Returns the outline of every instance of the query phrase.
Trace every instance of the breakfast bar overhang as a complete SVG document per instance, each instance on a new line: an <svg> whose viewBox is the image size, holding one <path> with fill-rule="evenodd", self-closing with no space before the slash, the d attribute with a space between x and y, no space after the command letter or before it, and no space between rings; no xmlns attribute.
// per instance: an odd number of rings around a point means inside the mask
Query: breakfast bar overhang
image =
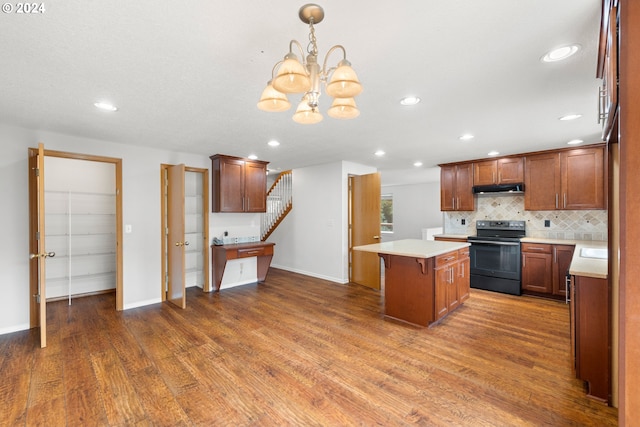
<svg viewBox="0 0 640 427"><path fill-rule="evenodd" d="M357 246L352 250L377 253L382 259L385 265L384 280L384 290L385 294L384 315L389 318L420 326L430 326L439 321L462 304L469 296L469 243L462 242L431 241L415 239L407 239L367 245Z"/></svg>

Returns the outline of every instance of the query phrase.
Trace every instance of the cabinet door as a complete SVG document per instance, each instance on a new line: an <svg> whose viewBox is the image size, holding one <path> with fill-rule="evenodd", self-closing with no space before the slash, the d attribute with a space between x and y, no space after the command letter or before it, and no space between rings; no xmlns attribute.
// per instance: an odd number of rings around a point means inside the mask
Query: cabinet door
<svg viewBox="0 0 640 427"><path fill-rule="evenodd" d="M497 160L488 160L490 161L475 162L473 167L474 171L474 177L473 181L474 185L489 185L497 183Z"/></svg>
<svg viewBox="0 0 640 427"><path fill-rule="evenodd" d="M522 158L506 158L497 160L497 172L498 177L497 179L498 183L503 184L520 183L524 182L524 164Z"/></svg>
<svg viewBox="0 0 640 427"><path fill-rule="evenodd" d="M561 189L560 180L560 157L558 153L549 153L530 156L527 156L525 160L525 210L557 210L560 206L559 201Z"/></svg>
<svg viewBox="0 0 640 427"><path fill-rule="evenodd" d="M469 298L470 294L470 278L469 274L470 268L470 259L467 252L466 257L461 255L458 265L457 272L457 285L458 299L460 305Z"/></svg>
<svg viewBox="0 0 640 427"><path fill-rule="evenodd" d="M456 181L455 190L457 201L456 210L463 211L472 211L475 209L472 189L473 185L473 166L472 162L467 164L459 165L456 168Z"/></svg>
<svg viewBox="0 0 640 427"><path fill-rule="evenodd" d="M244 208L244 212L266 212L266 165L262 163L245 162L245 182L244 197L245 195Z"/></svg>
<svg viewBox="0 0 640 427"><path fill-rule="evenodd" d="M566 275L572 259L574 250L574 246L566 245L554 245L553 250L553 295L565 297L566 299Z"/></svg>
<svg viewBox="0 0 640 427"><path fill-rule="evenodd" d="M441 178L440 182L441 188L441 211L451 211L455 210L455 190L456 170L456 166L445 166L441 168Z"/></svg>
<svg viewBox="0 0 640 427"><path fill-rule="evenodd" d="M245 184L244 163L242 160L228 159L220 159L220 174L218 194L219 200L219 212L243 212L243 201Z"/></svg>
<svg viewBox="0 0 640 427"><path fill-rule="evenodd" d="M550 294L552 291L552 255L549 253L536 253L522 252L523 259L522 272L522 290Z"/></svg>
<svg viewBox="0 0 640 427"><path fill-rule="evenodd" d="M458 274L459 262L457 262L449 266L449 280L447 292L448 311L451 312L459 305L458 281L457 274Z"/></svg>
<svg viewBox="0 0 640 427"><path fill-rule="evenodd" d="M435 269L435 288L434 292L435 316L435 321L445 316L448 312L449 308L448 299L449 277L451 271L449 266L448 265Z"/></svg>
<svg viewBox="0 0 640 427"><path fill-rule="evenodd" d="M597 147L573 150L561 153L562 195L562 208L571 210L590 209L605 209L604 184L604 147Z"/></svg>

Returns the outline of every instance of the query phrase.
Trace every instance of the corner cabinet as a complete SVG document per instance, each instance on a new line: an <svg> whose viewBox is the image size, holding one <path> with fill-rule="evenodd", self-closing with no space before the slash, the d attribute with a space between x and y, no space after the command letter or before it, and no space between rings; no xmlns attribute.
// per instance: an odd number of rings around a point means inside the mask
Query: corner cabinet
<svg viewBox="0 0 640 427"><path fill-rule="evenodd" d="M218 154L210 157L212 161L212 212L233 212L237 213L246 212L266 212L266 176L268 162Z"/></svg>
<svg viewBox="0 0 640 427"><path fill-rule="evenodd" d="M573 210L606 209L605 184L605 164L604 145L527 156L525 162L525 210Z"/></svg>
<svg viewBox="0 0 640 427"><path fill-rule="evenodd" d="M570 245L557 245L534 243L522 243L522 290L523 294L527 294L554 299L565 300L567 296L566 287L566 275L573 256L574 246Z"/></svg>
<svg viewBox="0 0 640 427"><path fill-rule="evenodd" d="M473 211L475 207L474 199L472 190L473 184L473 163L465 163L465 164L441 166L441 211Z"/></svg>

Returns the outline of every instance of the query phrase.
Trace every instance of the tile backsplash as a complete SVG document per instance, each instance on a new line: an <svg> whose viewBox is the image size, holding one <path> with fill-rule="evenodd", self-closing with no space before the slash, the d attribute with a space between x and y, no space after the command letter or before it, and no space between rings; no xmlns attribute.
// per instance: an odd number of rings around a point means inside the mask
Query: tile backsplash
<svg viewBox="0 0 640 427"><path fill-rule="evenodd" d="M475 235L476 220L526 220L526 237L579 240L607 240L607 210L572 210L544 211L524 211L524 195L478 195L476 201L476 211L470 212L444 212L444 234L456 234ZM545 220L550 220L550 227L544 227Z"/></svg>

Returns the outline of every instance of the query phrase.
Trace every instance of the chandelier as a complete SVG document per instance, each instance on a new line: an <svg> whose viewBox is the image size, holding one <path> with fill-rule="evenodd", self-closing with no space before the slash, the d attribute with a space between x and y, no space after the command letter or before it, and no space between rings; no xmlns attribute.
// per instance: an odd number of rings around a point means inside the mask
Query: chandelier
<svg viewBox="0 0 640 427"><path fill-rule="evenodd" d="M271 112L287 111L291 106L285 94L302 93L302 98L293 117L294 121L304 124L313 124L319 122L324 118L318 109L321 86L323 82L327 94L334 98L332 105L327 112L329 116L339 119L351 119L357 117L360 113L353 98L362 91L362 87L350 63L346 58L346 52L343 46L335 45L327 52L321 69L318 60L318 53L314 25L320 23L324 17L324 10L318 4L306 4L299 9L299 17L303 22L309 25L309 41L307 49L306 61L302 45L296 40L291 40L289 47L289 52L282 61L276 63L272 70L272 78L267 84L257 105L259 109ZM330 55L337 50L341 50L344 58L334 67L327 69L327 61ZM298 47L302 56L302 64L293 51L294 46Z"/></svg>

